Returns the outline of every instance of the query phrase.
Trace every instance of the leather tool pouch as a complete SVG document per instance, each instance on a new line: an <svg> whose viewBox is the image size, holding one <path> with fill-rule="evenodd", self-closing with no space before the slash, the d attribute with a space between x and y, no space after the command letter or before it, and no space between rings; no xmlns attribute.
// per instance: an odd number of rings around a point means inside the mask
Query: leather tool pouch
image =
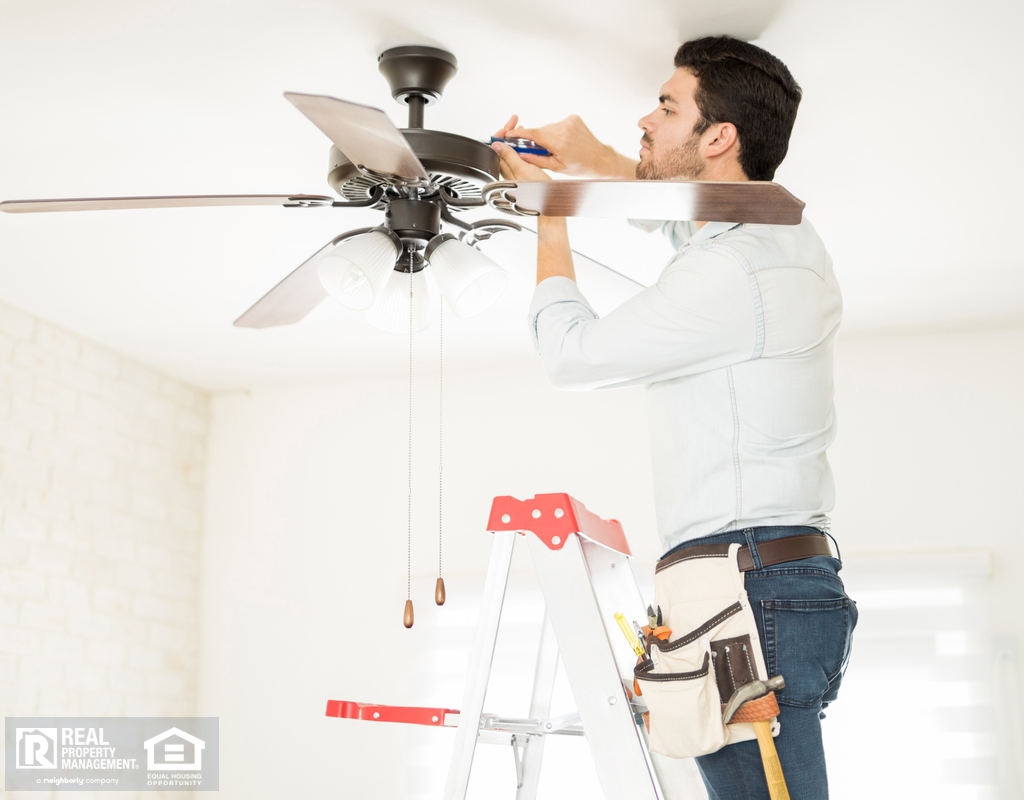
<svg viewBox="0 0 1024 800"><path fill-rule="evenodd" d="M633 673L650 710L650 751L678 759L711 753L730 743L756 738L751 723L722 724L723 705L737 687L756 679L765 680L766 673L762 649L737 562L739 544L701 545L688 550L694 555L658 567L655 577L655 603L663 610L663 623L673 631L665 642L649 636L652 658L639 663Z"/></svg>

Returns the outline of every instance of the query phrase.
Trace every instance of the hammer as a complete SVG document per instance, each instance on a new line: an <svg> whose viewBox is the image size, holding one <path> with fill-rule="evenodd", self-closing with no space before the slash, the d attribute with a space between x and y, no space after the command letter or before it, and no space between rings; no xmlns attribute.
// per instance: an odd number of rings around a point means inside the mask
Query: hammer
<svg viewBox="0 0 1024 800"><path fill-rule="evenodd" d="M766 681L753 681L736 689L725 706L722 719L726 725L732 722L752 722L758 742L771 800L789 800L789 795L769 724L770 719L780 713L774 695L774 690L785 688L785 682L782 676L776 676ZM746 702L751 704L738 714Z"/></svg>

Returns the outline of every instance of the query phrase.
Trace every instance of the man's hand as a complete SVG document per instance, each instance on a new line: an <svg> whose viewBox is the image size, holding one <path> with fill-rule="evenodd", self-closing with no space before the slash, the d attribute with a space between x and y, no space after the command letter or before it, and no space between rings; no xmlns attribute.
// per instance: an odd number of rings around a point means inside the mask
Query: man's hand
<svg viewBox="0 0 1024 800"><path fill-rule="evenodd" d="M501 160L500 167L501 177L507 180L536 181L548 181L553 179L542 169L523 160L522 156L512 148L499 142L494 142L491 146L498 154Z"/></svg>
<svg viewBox="0 0 1024 800"><path fill-rule="evenodd" d="M577 115L573 115L562 121L537 128L518 127L518 117L513 115L496 137L520 137L530 139L550 152L552 156L541 156L534 154L520 154L521 160L541 168L577 177L634 179L636 162L621 155L608 146L601 143Z"/></svg>

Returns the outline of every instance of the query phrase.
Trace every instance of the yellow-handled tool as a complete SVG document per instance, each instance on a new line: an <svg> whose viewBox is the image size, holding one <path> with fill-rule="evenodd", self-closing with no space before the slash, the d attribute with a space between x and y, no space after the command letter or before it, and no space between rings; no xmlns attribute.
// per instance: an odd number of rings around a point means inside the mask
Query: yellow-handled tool
<svg viewBox="0 0 1024 800"><path fill-rule="evenodd" d="M647 656L647 651L642 644L621 612L616 612L614 617L630 645L638 657L643 658Z"/></svg>

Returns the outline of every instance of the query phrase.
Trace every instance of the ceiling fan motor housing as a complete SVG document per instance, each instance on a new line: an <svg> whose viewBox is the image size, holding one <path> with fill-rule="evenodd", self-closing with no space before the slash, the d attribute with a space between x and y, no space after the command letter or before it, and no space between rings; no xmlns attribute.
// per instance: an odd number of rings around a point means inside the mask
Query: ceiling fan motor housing
<svg viewBox="0 0 1024 800"><path fill-rule="evenodd" d="M421 129L401 129L402 133L430 176L431 183L436 187L445 186L452 195L458 198L481 197L481 187L499 179L499 157L487 144L451 133ZM348 200L363 200L369 198L374 187L385 182L361 172L333 145L330 149L328 183L342 197Z"/></svg>

